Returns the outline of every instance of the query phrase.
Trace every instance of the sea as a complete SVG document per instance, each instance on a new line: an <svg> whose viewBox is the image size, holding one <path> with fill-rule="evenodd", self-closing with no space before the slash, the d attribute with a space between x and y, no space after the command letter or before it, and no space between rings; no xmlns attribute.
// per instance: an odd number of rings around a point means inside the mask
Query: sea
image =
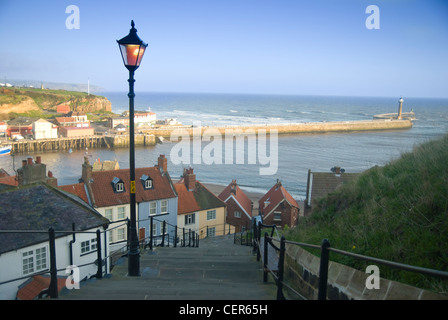
<svg viewBox="0 0 448 320"><path fill-rule="evenodd" d="M244 149L234 146L233 157L225 161L225 152L221 152L223 161L194 161L192 153L206 154L219 140L203 141L195 147L190 143L191 157L187 153L186 143L182 149L179 141L166 140L154 146L137 146L135 151L136 167L155 166L160 153L168 157L168 170L173 181L177 181L185 168L193 168L196 178L201 182L225 186L235 179L241 188L250 192L265 193L279 180L292 196L298 200L305 199L308 172L330 172L331 168L338 166L349 172L362 172L374 166L384 166L398 158L404 153L412 151L415 146L428 141L440 138L448 133L448 99L403 97L403 112L414 111L416 116L412 129L341 133L323 133L288 135L279 135L277 140L268 137L265 142L266 148L265 153L260 152L261 142L257 140L256 157L247 140ZM400 97L355 97L333 96L279 95L245 94L171 93L135 92L135 110L156 112L158 119L173 119L185 125L205 126L266 125L281 123L291 123L369 120L376 114L397 112ZM0 167L12 174L25 158L40 155L47 168L58 180L58 185L77 183L80 178L84 156L88 156L91 163L98 160L117 160L121 168L129 168L129 148L101 149L62 151L16 155L0 158ZM102 92L97 94L107 97L112 103L112 111L117 114L128 110L129 104L127 92ZM244 153L244 161L235 161L238 153ZM260 174L260 168L269 168L269 174ZM181 162L179 148L185 152Z"/></svg>

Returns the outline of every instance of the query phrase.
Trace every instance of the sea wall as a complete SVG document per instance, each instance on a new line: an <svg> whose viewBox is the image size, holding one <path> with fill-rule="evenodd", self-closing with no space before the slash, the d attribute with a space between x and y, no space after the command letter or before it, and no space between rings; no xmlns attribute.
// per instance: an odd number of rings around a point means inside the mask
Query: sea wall
<svg viewBox="0 0 448 320"><path fill-rule="evenodd" d="M380 278L379 289L372 288L372 289L367 288L366 281L370 274L365 273L330 260L328 272L327 299L330 300L448 300L448 296L429 291L386 279ZM290 244L286 244L285 267L285 280L292 288L300 293L307 299L312 300L316 300L318 296L320 258L316 256L296 245ZM378 266L380 270L382 266Z"/></svg>
<svg viewBox="0 0 448 320"><path fill-rule="evenodd" d="M244 134L248 134L252 133L257 134L261 130L265 130L268 134L272 130L276 130L278 134L298 134L319 133L342 132L368 131L387 130L396 130L413 128L411 120L366 120L362 121L321 122L305 123L277 124L254 125L246 126L215 126L211 127L205 126L198 127L186 126L174 127L176 126L167 126L159 128L145 129L145 133L154 135L157 137L169 138L172 134L186 134L192 136L205 134L204 132L211 134L236 134L240 133Z"/></svg>
<svg viewBox="0 0 448 320"><path fill-rule="evenodd" d="M130 143L130 136L128 135L115 135L113 136L106 136L106 139L108 146L113 147L129 147ZM138 146L151 146L156 144L156 138L154 135L148 134L136 134L134 137L135 145Z"/></svg>

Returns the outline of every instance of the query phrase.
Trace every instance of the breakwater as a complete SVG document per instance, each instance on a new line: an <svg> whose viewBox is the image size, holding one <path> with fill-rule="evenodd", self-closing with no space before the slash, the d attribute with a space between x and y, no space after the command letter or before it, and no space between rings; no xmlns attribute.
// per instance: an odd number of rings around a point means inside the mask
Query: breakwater
<svg viewBox="0 0 448 320"><path fill-rule="evenodd" d="M150 134L156 137L170 138L172 134L183 133L191 136L202 135L205 133L225 135L227 133L232 133L236 134L241 133L247 134L260 132L258 130L266 130L266 133L270 133L274 129L279 135L284 134L299 134L320 133L343 132L369 131L388 130L395 130L408 129L412 128L412 121L408 120L363 120L359 121L322 122L299 123L279 124L252 125L246 126L234 125L236 126L203 126L199 127L191 126L168 126L148 129L143 132Z"/></svg>
<svg viewBox="0 0 448 320"><path fill-rule="evenodd" d="M242 134L246 135L251 134L256 134L263 130L269 135L272 130L276 130L277 134L303 134L341 132L345 132L391 130L399 130L412 128L412 121L408 120L365 120L359 121L323 122L259 125L239 126L241 125L230 126L167 126L156 128L151 128L144 130L139 128L140 133L135 134L135 145L150 146L156 144L158 139L163 138L168 139L174 134L194 136L207 134L214 135L219 134L223 135L230 134L235 135ZM123 134L119 135L99 135L84 137L63 138L30 140L23 140L15 142L8 142L12 147L12 152L18 153L93 148L112 148L129 147L129 135Z"/></svg>

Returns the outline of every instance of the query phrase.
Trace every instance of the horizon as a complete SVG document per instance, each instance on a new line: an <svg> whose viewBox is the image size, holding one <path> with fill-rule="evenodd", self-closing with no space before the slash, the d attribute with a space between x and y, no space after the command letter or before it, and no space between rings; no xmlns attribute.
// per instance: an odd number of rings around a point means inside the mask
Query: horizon
<svg viewBox="0 0 448 320"><path fill-rule="evenodd" d="M105 90L90 92L126 92L128 73L123 64L116 41L129 33L131 19L135 21L139 37L149 45L140 67L135 73L135 91L140 92L315 96L448 98L446 87L448 80L448 3L440 0L377 1L337 1L325 0L314 2L283 0L238 1L234 0L216 2L192 0L187 3L178 0L139 2L130 8L117 1L76 1L75 6L76 12L67 4L50 1L39 2L7 1L0 3L0 20L11 28L1 28L0 35L6 45L0 49L0 83L5 79L27 79L31 81L82 84L101 87ZM379 12L369 11L370 5L375 5ZM377 24L377 28L368 27L369 22Z"/></svg>

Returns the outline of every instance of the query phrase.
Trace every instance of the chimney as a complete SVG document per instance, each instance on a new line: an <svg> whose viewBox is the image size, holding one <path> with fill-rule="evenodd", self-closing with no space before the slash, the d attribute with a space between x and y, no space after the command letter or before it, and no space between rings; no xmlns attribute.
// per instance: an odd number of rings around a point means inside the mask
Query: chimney
<svg viewBox="0 0 448 320"><path fill-rule="evenodd" d="M195 188L196 177L194 173L193 172L193 168L188 168L190 169L184 169L184 174L183 176L185 185L188 191L193 191Z"/></svg>
<svg viewBox="0 0 448 320"><path fill-rule="evenodd" d="M167 159L164 154L163 156L162 153L158 158L158 166L160 170L164 173L165 172L167 172Z"/></svg>
<svg viewBox="0 0 448 320"><path fill-rule="evenodd" d="M47 181L46 170L46 165L41 163L41 158L37 156L37 161L33 163L33 158L28 156L27 160L22 160L22 167L17 170L17 176L19 185L24 185L33 183L41 181L45 182Z"/></svg>
<svg viewBox="0 0 448 320"><path fill-rule="evenodd" d="M82 176L81 178L82 182L87 183L89 183L92 178L92 176L93 166L90 164L87 156L84 157L84 162L82 166Z"/></svg>
<svg viewBox="0 0 448 320"><path fill-rule="evenodd" d="M52 171L48 171L48 177L46 181L46 183L54 187L57 187L57 178L54 177Z"/></svg>
<svg viewBox="0 0 448 320"><path fill-rule="evenodd" d="M231 193L232 193L236 195L236 184L237 186L236 180L232 180L231 185L231 191L230 189Z"/></svg>

